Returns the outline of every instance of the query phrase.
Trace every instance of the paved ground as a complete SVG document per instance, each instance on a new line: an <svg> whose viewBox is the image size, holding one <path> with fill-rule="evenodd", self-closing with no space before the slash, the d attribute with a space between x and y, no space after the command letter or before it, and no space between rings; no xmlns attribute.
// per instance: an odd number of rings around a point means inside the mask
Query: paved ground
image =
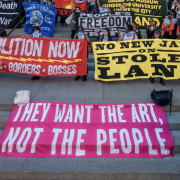
<svg viewBox="0 0 180 180"><path fill-rule="evenodd" d="M113 103L144 102L151 102L150 92L154 89L158 90L171 89L171 87L174 91L173 102L174 105L180 105L180 80L172 80L166 81L166 86L163 86L158 82L159 78L155 79L156 83L151 84L148 79L143 79L135 81L131 80L127 81L111 82L107 83L101 82L96 82L94 79L94 72L90 71L88 75L88 80L84 83L81 79L77 82L73 79L76 77L41 77L41 79L37 81L31 81L31 76L4 73L0 73L0 104L13 104L13 99L17 90L30 90L31 94L31 101L38 101L61 102L67 102L90 103Z"/></svg>

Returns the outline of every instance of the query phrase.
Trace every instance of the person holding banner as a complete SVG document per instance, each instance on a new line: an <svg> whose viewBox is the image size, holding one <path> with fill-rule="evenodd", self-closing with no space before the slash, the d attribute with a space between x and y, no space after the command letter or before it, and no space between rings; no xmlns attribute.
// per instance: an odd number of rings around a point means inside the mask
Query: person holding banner
<svg viewBox="0 0 180 180"><path fill-rule="evenodd" d="M153 17L152 19L151 17L149 20L149 25L148 25L146 30L147 38L147 39L151 39L154 38L154 32L159 29L158 26L155 26L154 21Z"/></svg>
<svg viewBox="0 0 180 180"><path fill-rule="evenodd" d="M127 25L125 29L125 30L126 31L121 34L118 30L118 37L119 41L123 41L130 40L138 39L138 37L133 30L133 29L132 25Z"/></svg>
<svg viewBox="0 0 180 180"><path fill-rule="evenodd" d="M33 30L33 32L31 36L29 37L42 38L43 38L43 36L40 32L40 28L37 26L35 26ZM40 76L33 76L31 79L32 81L37 80L41 79L40 78Z"/></svg>
<svg viewBox="0 0 180 180"><path fill-rule="evenodd" d="M75 35L77 28L78 23L78 19L80 15L81 11L81 9L79 5L76 5L75 9L73 6L73 4L74 0L72 0L71 6L72 8L72 12L74 12L70 15L72 16L70 24L71 26L71 39L73 39ZM68 24L67 21L66 23Z"/></svg>
<svg viewBox="0 0 180 180"><path fill-rule="evenodd" d="M88 57L88 52L89 54L92 50L91 45L91 43L88 36L84 33L84 30L82 26L79 26L78 28L78 32L75 34L74 39L83 39L87 40L87 59ZM87 79L87 75L83 75L83 79L81 80L86 81ZM79 80L81 76L76 76L75 80L78 81ZM88 66L87 68L87 74L88 72Z"/></svg>
<svg viewBox="0 0 180 180"><path fill-rule="evenodd" d="M110 12L112 11L104 4L103 3L101 7L100 4L100 0L97 0L98 7L99 9L99 13L103 13Z"/></svg>
<svg viewBox="0 0 180 180"><path fill-rule="evenodd" d="M162 28L161 26L162 32L162 38L165 39L163 38L168 39L172 39L172 32L174 25L174 24L171 20L171 19L170 15L166 15L163 23L162 24Z"/></svg>
<svg viewBox="0 0 180 180"><path fill-rule="evenodd" d="M154 33L154 38L156 39L160 39L161 38L161 34L159 30L156 30ZM163 78L160 78L160 82L162 86L165 86L165 82L164 82ZM154 78L150 77L149 79L151 83L154 83Z"/></svg>
<svg viewBox="0 0 180 180"><path fill-rule="evenodd" d="M112 38L111 37L109 28L105 28L103 34L103 36L100 36L99 41L101 42L112 41Z"/></svg>

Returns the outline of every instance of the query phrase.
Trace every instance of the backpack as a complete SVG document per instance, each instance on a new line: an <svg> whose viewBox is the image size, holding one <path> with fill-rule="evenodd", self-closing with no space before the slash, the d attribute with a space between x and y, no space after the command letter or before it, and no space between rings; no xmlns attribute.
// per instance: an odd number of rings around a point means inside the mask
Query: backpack
<svg viewBox="0 0 180 180"><path fill-rule="evenodd" d="M171 105L170 106L170 115L171 113L172 99L173 93L172 95L173 91L171 88L171 90L167 90L155 91L155 88L151 93L151 97L155 103L156 103L161 106Z"/></svg>

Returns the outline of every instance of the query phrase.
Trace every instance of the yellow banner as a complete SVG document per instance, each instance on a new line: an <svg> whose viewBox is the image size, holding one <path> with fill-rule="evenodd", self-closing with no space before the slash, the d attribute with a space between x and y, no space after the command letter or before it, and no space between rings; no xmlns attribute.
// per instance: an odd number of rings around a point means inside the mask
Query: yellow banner
<svg viewBox="0 0 180 180"><path fill-rule="evenodd" d="M157 77L161 77L164 79L176 79L180 78L180 40L156 39L143 39L145 40L121 41L97 42L93 42L93 46L95 63L95 79L105 81L114 81L134 79L142 78Z"/></svg>

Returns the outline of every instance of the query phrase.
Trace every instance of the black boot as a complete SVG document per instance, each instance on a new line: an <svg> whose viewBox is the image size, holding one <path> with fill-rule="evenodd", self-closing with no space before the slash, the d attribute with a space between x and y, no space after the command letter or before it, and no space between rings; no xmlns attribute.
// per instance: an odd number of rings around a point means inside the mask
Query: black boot
<svg viewBox="0 0 180 180"><path fill-rule="evenodd" d="M40 78L40 76L33 76L31 79L32 81L37 80L41 79Z"/></svg>
<svg viewBox="0 0 180 180"><path fill-rule="evenodd" d="M87 81L87 75L83 75L83 79L81 80L86 81Z"/></svg>
<svg viewBox="0 0 180 180"><path fill-rule="evenodd" d="M165 86L165 82L164 82L163 78L160 78L160 82L162 86Z"/></svg>
<svg viewBox="0 0 180 180"><path fill-rule="evenodd" d="M82 76L76 76L75 81L78 81L81 77Z"/></svg>
<svg viewBox="0 0 180 180"><path fill-rule="evenodd" d="M154 78L151 78L150 76L149 81L152 83L154 83Z"/></svg>
<svg viewBox="0 0 180 180"><path fill-rule="evenodd" d="M31 78L31 82L32 81L36 80L36 76L34 76Z"/></svg>

